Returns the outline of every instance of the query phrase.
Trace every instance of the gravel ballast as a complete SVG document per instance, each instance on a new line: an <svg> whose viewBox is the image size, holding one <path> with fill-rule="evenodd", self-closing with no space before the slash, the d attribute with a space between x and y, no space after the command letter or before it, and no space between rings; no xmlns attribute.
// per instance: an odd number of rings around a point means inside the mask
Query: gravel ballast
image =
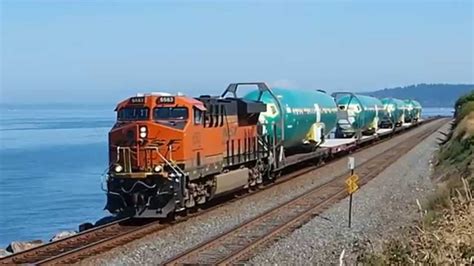
<svg viewBox="0 0 474 266"><path fill-rule="evenodd" d="M326 166L296 178L288 182L249 196L184 221L164 230L110 251L97 257L86 260L84 264L158 264L196 245L268 210L334 177L346 173L347 163L346 159L342 159ZM301 242L301 246L291 248L285 245L278 247L293 238L300 230L298 230L286 240L282 240L255 259L256 263L306 262L315 258L312 250L321 251L325 244L315 232L309 232L308 238L312 238L321 245L313 244L315 249L302 250L306 242ZM352 154L356 159L357 163L362 163L379 154L389 149L401 141L420 131L424 126L414 129L402 135L371 148ZM342 202L341 206L337 205L336 209L345 214L340 217L335 216L333 221L328 222L324 219L315 219L311 223L319 220L326 221L326 227L333 227L336 232L330 233L332 238L337 239L343 232L337 227L346 225L347 203ZM418 166L420 174L426 166L424 159L428 150L433 150L432 143L427 141L435 138L431 136L420 145L421 151L415 156L417 162L421 160ZM359 200L362 190L355 197L354 222L354 228L349 232L349 236L357 231L362 221L359 216L363 213L360 209L363 205ZM387 198L374 196L371 201L386 201ZM282 261L283 253L293 257ZM327 235L324 229L320 229L320 235ZM401 173L401 169L395 169L393 174ZM373 224L380 223L381 219L368 223ZM288 242L289 246L299 244ZM398 183L400 179L392 181ZM315 228L322 228L320 224Z"/></svg>
<svg viewBox="0 0 474 266"><path fill-rule="evenodd" d="M426 139L354 194L353 199L353 210L352 227L348 229L348 198L338 203L291 234L268 248L252 259L249 263L258 264L276 263L281 264L338 264L343 250L344 250L344 261L349 264L355 264L358 256L363 249L371 251L381 250L383 240L391 236L396 236L397 232L420 217L417 201L421 201L434 190L434 185L431 181L431 162L434 152L437 148L436 139L442 135L436 132ZM447 132L448 127L444 126L441 130Z"/></svg>

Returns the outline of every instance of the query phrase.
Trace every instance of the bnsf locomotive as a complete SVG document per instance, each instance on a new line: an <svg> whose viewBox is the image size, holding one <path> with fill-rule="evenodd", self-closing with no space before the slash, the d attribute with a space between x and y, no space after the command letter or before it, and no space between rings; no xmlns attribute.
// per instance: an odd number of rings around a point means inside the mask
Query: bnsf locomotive
<svg viewBox="0 0 474 266"><path fill-rule="evenodd" d="M184 96L174 96L163 93L137 95L119 103L116 109L118 120L109 134L109 146L110 166L107 183L107 209L112 213L122 213L142 217L164 217L206 202L215 197L238 189L254 186L262 182L262 175L268 166L269 152L267 145L268 139L259 133L258 121L260 113L266 112L266 105L262 102L233 97L216 97L202 96L196 99Z"/></svg>
<svg viewBox="0 0 474 266"><path fill-rule="evenodd" d="M345 135L354 136L361 135L347 133L367 131L368 125L378 124L378 115L384 115L378 106L365 105L359 96L351 94L349 102L339 101L322 91L303 91L274 88L270 89L265 83L235 83L230 85L220 97L202 96L197 98L163 93L137 95L119 103L116 109L118 119L109 134L109 168L107 180L107 210L114 214L148 218L164 218L205 203L215 198L235 191L254 187L273 180L283 169L301 162L323 158L322 149L317 149L334 129L340 129L343 124ZM240 98L236 96L240 85L251 85L257 89Z"/></svg>

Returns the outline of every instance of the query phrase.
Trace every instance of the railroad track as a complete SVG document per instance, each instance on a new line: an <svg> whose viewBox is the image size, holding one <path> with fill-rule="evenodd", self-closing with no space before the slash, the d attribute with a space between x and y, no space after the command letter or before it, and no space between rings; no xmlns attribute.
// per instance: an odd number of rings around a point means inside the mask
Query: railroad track
<svg viewBox="0 0 474 266"><path fill-rule="evenodd" d="M345 180L348 175L341 175L307 192L254 218L195 247L165 262L164 265L187 264L237 264L246 262L261 249L298 228L329 207L347 196ZM360 186L366 184L398 159L439 128L440 124L436 123L425 130L415 135L407 141L380 155L358 166L356 173L360 178Z"/></svg>
<svg viewBox="0 0 474 266"><path fill-rule="evenodd" d="M147 220L133 220L129 218L125 218L81 232L75 235L20 252L0 259L0 264L58 264L73 263L79 261L84 258L94 255L111 248L129 242L166 226L157 221Z"/></svg>
<svg viewBox="0 0 474 266"><path fill-rule="evenodd" d="M163 224L156 220L134 220L129 218L125 218L120 220L84 231L72 236L11 255L0 259L0 264L39 264L43 265L75 263L84 259L104 252L163 229L174 224L168 223ZM288 181L295 177L309 172L321 166L322 165L313 165L290 173L277 180L274 184L280 184ZM176 222L182 222L194 216L203 214L223 205L219 203L213 203L215 204L199 212L183 218L179 218ZM329 182L319 189L322 191L327 188L327 194L337 188L336 183L329 184ZM270 185L261 189L245 195L248 196L274 186ZM364 149L375 145L384 140L375 141L372 145L364 145ZM229 203L239 199L237 198L224 203ZM183 261L176 257L175 262ZM336 159L330 162L338 161Z"/></svg>

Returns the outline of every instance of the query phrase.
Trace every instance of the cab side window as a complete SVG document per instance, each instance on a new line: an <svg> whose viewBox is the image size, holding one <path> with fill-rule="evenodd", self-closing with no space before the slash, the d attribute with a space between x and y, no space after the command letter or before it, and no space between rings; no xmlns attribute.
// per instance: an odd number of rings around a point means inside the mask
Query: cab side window
<svg viewBox="0 0 474 266"><path fill-rule="evenodd" d="M203 112L200 110L194 107L193 109L194 111L194 124L198 125L201 124L202 124L203 116Z"/></svg>

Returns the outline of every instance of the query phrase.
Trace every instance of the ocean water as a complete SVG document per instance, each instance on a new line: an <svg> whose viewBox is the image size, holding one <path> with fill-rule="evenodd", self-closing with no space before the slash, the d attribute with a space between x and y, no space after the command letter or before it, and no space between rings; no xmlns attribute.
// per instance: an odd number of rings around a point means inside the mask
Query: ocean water
<svg viewBox="0 0 474 266"><path fill-rule="evenodd" d="M107 134L114 121L113 105L95 106L80 106L10 105L0 107L0 248L7 245L14 240L28 240L37 239L48 240L59 230L76 230L79 224L85 222L93 222L109 214L103 210L105 203L105 195L101 188L102 177L107 167ZM452 108L426 108L423 115L452 115Z"/></svg>
<svg viewBox="0 0 474 266"><path fill-rule="evenodd" d="M422 113L422 117L427 117L440 115L443 116L447 116L452 117L454 112L454 110L453 108L445 107L424 107Z"/></svg>
<svg viewBox="0 0 474 266"><path fill-rule="evenodd" d="M0 249L14 240L25 240L38 239L49 240L53 234L61 230L76 230L78 224L89 221L93 222L107 214L103 209L106 197L101 189L101 176L107 166L107 132L114 122L113 106L41 106L27 105L18 106L0 106Z"/></svg>

